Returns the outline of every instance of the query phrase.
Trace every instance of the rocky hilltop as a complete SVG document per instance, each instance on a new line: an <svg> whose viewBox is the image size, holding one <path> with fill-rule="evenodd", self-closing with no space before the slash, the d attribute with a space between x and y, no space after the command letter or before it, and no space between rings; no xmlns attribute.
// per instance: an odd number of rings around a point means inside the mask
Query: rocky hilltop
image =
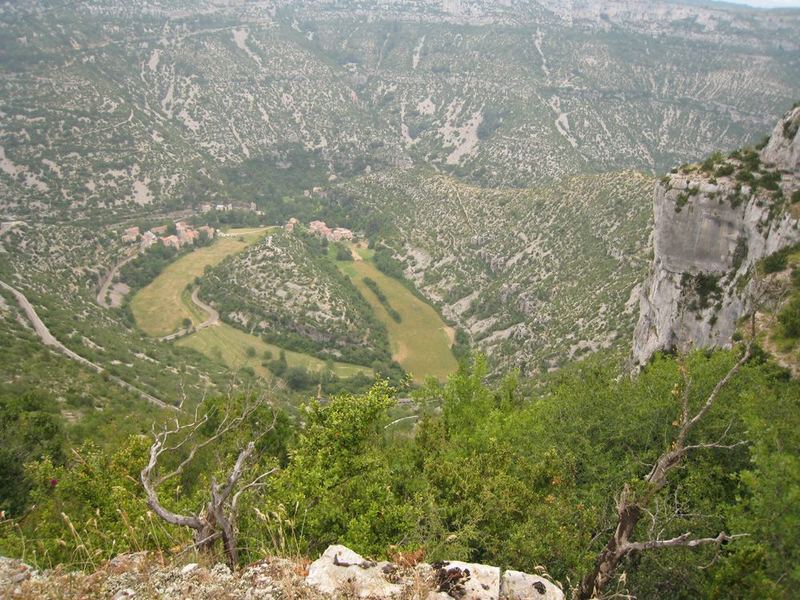
<svg viewBox="0 0 800 600"><path fill-rule="evenodd" d="M753 278L757 261L800 240L798 220L800 213L800 105L794 105L757 150L747 149L733 152L727 158L715 153L702 164L685 165L662 179L655 187L654 257L649 276L640 296L640 317L634 334L633 361L643 365L655 351L673 348L685 350L693 346L722 347L730 344L738 321L753 305L757 286Z"/></svg>
<svg viewBox="0 0 800 600"><path fill-rule="evenodd" d="M491 566L453 561L443 561L431 564L418 563L413 553L399 555L397 562L377 562L369 560L341 545L333 545L311 564L300 559L268 558L233 573L222 563L207 567L196 563L169 564L160 556L143 552L118 556L90 574L57 570L40 572L19 561L0 557L0 598L111 598L115 600L130 598L261 599L266 600L300 599L307 600L328 600L338 598L385 600L421 599L434 600L565 600L562 589L545 576L506 570Z"/></svg>

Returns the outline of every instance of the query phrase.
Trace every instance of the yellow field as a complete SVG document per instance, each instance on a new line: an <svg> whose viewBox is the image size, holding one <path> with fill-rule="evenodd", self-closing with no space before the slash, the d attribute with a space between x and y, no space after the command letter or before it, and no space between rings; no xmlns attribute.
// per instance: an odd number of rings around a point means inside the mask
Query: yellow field
<svg viewBox="0 0 800 600"><path fill-rule="evenodd" d="M351 261L337 261L340 270L348 275L361 293L369 302L379 320L387 326L393 358L418 382L432 375L442 382L457 369L457 362L450 349L453 342L454 331L444 323L434 308L417 297L400 282L379 271L371 261L372 252L365 249L357 249L358 256L363 260ZM373 279L388 299L390 306L400 314L401 322L397 323L389 315L376 296L363 282L364 276Z"/></svg>
<svg viewBox="0 0 800 600"><path fill-rule="evenodd" d="M265 359L265 352L272 352L272 359L277 360L281 349L274 345L266 343L260 338L246 333L225 324L219 324L179 339L175 345L195 349L217 362L221 362L233 370L248 366L253 368L256 374L265 378L271 377L269 371L261 365ZM288 367L304 367L310 371L320 371L326 368L325 362L312 356L286 350L285 354ZM370 368L344 363L334 362L332 371L341 378L348 378L360 372L372 378L373 374ZM248 356L248 348L254 348L255 356Z"/></svg>
<svg viewBox="0 0 800 600"><path fill-rule="evenodd" d="M197 326L205 317L189 307L193 304L186 298L187 302L183 302L182 297L187 286L203 273L205 267L218 264L229 255L239 252L262 237L268 228L259 229L236 229L229 232L237 237L219 237L211 245L194 251L182 257L170 265L152 282L136 294L131 301L131 307L137 326L148 335L156 337L166 336L181 328L183 319L188 318Z"/></svg>

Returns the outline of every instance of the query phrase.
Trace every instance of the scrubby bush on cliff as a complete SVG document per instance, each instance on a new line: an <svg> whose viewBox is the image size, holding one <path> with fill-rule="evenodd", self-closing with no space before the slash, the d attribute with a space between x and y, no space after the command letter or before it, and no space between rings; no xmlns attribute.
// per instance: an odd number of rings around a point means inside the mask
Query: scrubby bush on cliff
<svg viewBox="0 0 800 600"><path fill-rule="evenodd" d="M782 329L783 335L792 338L800 338L800 296L795 296L779 314L779 319Z"/></svg>

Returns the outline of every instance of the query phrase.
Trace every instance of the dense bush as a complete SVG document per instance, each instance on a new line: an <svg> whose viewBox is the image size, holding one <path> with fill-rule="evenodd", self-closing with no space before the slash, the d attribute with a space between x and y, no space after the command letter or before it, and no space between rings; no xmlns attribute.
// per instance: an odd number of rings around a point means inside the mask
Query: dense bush
<svg viewBox="0 0 800 600"><path fill-rule="evenodd" d="M63 464L65 457L63 446L65 442L63 427L56 402L51 398L35 393L28 392L18 396L8 393L0 395L0 437L3 441L0 445L0 510L5 510L11 515L20 515L27 504L30 482L24 480L23 467L26 462L47 458L57 465Z"/></svg>
<svg viewBox="0 0 800 600"><path fill-rule="evenodd" d="M374 262L377 268L385 274L398 279L404 279L404 268L401 262L394 258L394 254L391 248L388 248L384 246L380 246L375 249Z"/></svg>
<svg viewBox="0 0 800 600"><path fill-rule="evenodd" d="M337 243L334 245L335 251L335 256L336 260L341 261L353 261L352 253L348 247L341 243Z"/></svg>
<svg viewBox="0 0 800 600"><path fill-rule="evenodd" d="M718 166L715 172L715 177L722 177L731 175L734 171L734 166L730 163L725 163Z"/></svg>
<svg viewBox="0 0 800 600"><path fill-rule="evenodd" d="M143 288L156 278L178 255L178 250L172 247L165 246L161 244L156 244L135 259L122 267L120 271L120 278L125 283L133 290Z"/></svg>
<svg viewBox="0 0 800 600"><path fill-rule="evenodd" d="M425 549L427 559L461 559L529 570L543 564L559 580L575 582L590 565L607 540L616 518L615 499L624 484L638 485L657 456L670 446L681 411L682 369L690 376L689 404L696 411L737 358L735 352L695 353L681 361L657 356L637 378L621 377L615 369L590 360L539 381L534 396L523 396L519 380L512 376L487 386L485 362L480 358L460 369L445 386L430 382L416 393L420 419L414 435L394 421L394 391L383 383L360 395L344 395L308 406L294 434L275 432L276 443L285 450L282 470L272 477L269 486L243 499L240 524L244 563L276 550L315 555L332 542L343 543L368 556L384 557L392 547ZM689 531L698 536L748 532L749 537L726 546L648 552L630 557L624 564L627 588L641 598L792 598L800 580L800 501L800 384L770 364L753 359L725 388L688 443L748 441L731 449L696 450L660 493L658 534L667 538ZM148 440L135 437L111 454L86 449L63 470L46 460L31 463L25 470L35 488L36 507L20 529L0 529L0 553L21 554L24 534L41 553L29 559L82 560L78 535L103 557L120 550L158 547L187 542L185 535L151 521L136 480ZM168 494L177 507L191 505L211 474L218 473L216 456L228 457L256 430L251 426L202 456L202 462ZM641 541L653 535L647 518L635 537ZM69 515L77 535L71 533L60 512ZM268 447L265 460L279 451ZM128 521L144 527L126 527Z"/></svg>
<svg viewBox="0 0 800 600"><path fill-rule="evenodd" d="M788 259L790 255L800 249L800 244L789 246L787 246L778 251L771 254L761 260L759 265L763 273L768 274L779 272L785 270L788 265Z"/></svg>
<svg viewBox="0 0 800 600"><path fill-rule="evenodd" d="M787 337L794 338L800 338L800 296L795 296L781 311L778 315L783 334Z"/></svg>

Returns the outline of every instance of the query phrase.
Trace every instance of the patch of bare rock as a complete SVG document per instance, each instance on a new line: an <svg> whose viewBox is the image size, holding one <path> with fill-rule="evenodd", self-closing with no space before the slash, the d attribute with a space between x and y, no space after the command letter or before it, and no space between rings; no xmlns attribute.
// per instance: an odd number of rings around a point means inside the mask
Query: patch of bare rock
<svg viewBox="0 0 800 600"><path fill-rule="evenodd" d="M371 561L341 545L329 546L320 558L309 565L300 560L269 558L232 573L224 564L173 563L165 560L160 555L142 552L117 556L92 573L70 572L60 569L38 571L18 560L0 557L0 599L51 599L104 598L112 600L165 598L272 600L323 600L334 599L397 600L564 600L564 594L560 587L545 577L514 571L502 571L497 567L455 561L410 565Z"/></svg>

